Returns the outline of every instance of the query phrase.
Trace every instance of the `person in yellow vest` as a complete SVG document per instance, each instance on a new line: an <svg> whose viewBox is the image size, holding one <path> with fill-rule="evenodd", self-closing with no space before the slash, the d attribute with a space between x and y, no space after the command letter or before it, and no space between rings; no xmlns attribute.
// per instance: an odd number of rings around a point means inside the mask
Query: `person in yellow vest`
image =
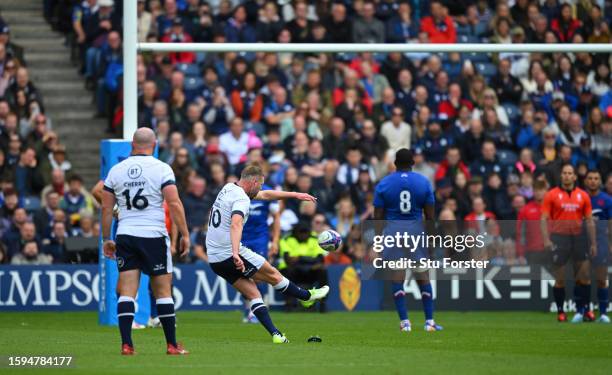
<svg viewBox="0 0 612 375"><path fill-rule="evenodd" d="M325 268L324 261L325 251L319 247L316 235L312 231L309 223L305 222L299 222L293 229L291 234L280 240L279 247L279 254L280 260L278 268L285 276L298 284L307 285L310 287L316 285L322 286L327 284L327 272ZM319 306L321 312L325 312L325 300L321 300ZM286 305L289 309L292 305L292 301L287 300Z"/></svg>

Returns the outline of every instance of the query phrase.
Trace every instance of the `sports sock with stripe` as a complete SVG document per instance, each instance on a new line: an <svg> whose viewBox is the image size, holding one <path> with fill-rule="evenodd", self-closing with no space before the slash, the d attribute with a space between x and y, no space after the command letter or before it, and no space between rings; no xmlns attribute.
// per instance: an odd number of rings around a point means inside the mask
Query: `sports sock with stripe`
<svg viewBox="0 0 612 375"><path fill-rule="evenodd" d="M176 329L175 325L176 321L175 314L173 298L169 297L164 298L160 298L156 300L157 310L159 319L164 331L166 342L175 346L177 345L176 340Z"/></svg>
<svg viewBox="0 0 612 375"><path fill-rule="evenodd" d="M271 335L280 334L280 332L275 326L272 321L268 310L266 306L261 298L257 298L249 301L250 308L252 313L256 316L259 321L264 327Z"/></svg>
<svg viewBox="0 0 612 375"><path fill-rule="evenodd" d="M275 290L277 290L284 295L293 297L301 300L306 301L310 299L311 295L309 291L298 286L285 277L277 284L273 286Z"/></svg>
<svg viewBox="0 0 612 375"><path fill-rule="evenodd" d="M133 346L131 335L132 325L134 319L135 311L135 302L133 297L125 296L119 296L117 306L117 311L118 323L122 341L122 344L127 344Z"/></svg>
<svg viewBox="0 0 612 375"><path fill-rule="evenodd" d="M405 292L403 287L403 283L392 282L392 292L394 301L398 315L401 321L408 320L408 314L405 299Z"/></svg>

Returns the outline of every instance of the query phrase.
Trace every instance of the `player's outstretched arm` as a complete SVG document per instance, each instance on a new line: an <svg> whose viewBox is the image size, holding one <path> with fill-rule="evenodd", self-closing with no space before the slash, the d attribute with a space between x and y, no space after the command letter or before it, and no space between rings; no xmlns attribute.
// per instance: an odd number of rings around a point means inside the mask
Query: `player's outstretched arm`
<svg viewBox="0 0 612 375"><path fill-rule="evenodd" d="M180 199L176 185L167 185L162 191L164 198L167 203L173 223L176 225L181 237L180 249L177 249L181 257L187 255L190 249L190 235L187 226L185 216L184 208Z"/></svg>
<svg viewBox="0 0 612 375"><path fill-rule="evenodd" d="M306 193L291 192L272 190L261 190L254 199L257 200L265 200L263 201L275 200L296 199L306 201L310 201L315 202L317 198Z"/></svg>

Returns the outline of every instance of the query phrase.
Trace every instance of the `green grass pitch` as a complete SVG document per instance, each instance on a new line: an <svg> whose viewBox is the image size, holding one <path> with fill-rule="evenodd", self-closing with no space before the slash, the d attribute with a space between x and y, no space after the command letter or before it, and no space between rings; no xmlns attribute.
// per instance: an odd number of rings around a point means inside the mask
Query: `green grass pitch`
<svg viewBox="0 0 612 375"><path fill-rule="evenodd" d="M137 356L123 357L119 355L119 336L116 327L98 327L96 313L0 313L0 355L73 355L75 367L68 369L16 369L0 368L0 373L115 374L163 374L172 375L195 374L366 374L475 374L479 373L510 374L612 374L612 327L589 322L578 325L556 323L555 315L546 313L486 312L470 313L442 312L437 314L437 321L446 328L442 332L427 333L422 330L423 319L420 311L412 311L413 333L400 333L394 312L312 313L272 313L275 323L292 342L286 345L273 345L270 338L261 326L241 324L241 313L237 312L179 312L177 335L191 353L185 357L166 357L162 329L136 330L133 335ZM306 343L310 335L320 335L323 343Z"/></svg>

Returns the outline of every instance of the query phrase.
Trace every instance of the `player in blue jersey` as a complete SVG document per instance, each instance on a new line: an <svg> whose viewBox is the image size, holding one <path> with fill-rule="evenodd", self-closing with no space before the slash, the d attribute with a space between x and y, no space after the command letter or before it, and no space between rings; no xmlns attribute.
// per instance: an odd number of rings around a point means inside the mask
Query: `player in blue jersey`
<svg viewBox="0 0 612 375"><path fill-rule="evenodd" d="M411 171L414 162L412 152L405 148L397 151L395 159L396 172L390 174L381 180L376 186L374 200L374 220L393 220L412 221L416 223L422 222L424 216L426 220L433 220L435 215L434 205L435 201L433 189L427 178L420 174ZM433 296L432 287L427 272L419 272L415 275L421 292L424 313L426 321L424 326L426 331L435 331L442 330L442 327L436 324L433 318ZM408 333L411 329L406 306L404 286L405 276L405 271L395 271L392 284L393 297L400 320L400 330Z"/></svg>
<svg viewBox="0 0 612 375"><path fill-rule="evenodd" d="M242 244L252 250L266 259L268 259L278 253L278 246L280 238L280 213L278 201L271 201L251 200L249 211L249 218L244 226L243 231ZM245 312L243 322L256 324L259 323L257 319L249 307L245 305ZM261 290L268 284L262 283L258 283L258 288L261 294L266 295L265 290ZM271 190L270 186L264 184L261 190ZM272 217L272 225L268 226L268 219Z"/></svg>
<svg viewBox="0 0 612 375"><path fill-rule="evenodd" d="M596 227L597 252L592 259L592 263L594 268L597 282L597 293L599 305L600 315L598 322L603 323L610 323L610 319L607 314L607 310L609 302L608 279L607 270L610 258L610 248L612 232L612 223L609 218L612 217L612 197L601 190L602 180L600 172L592 170L586 174L585 184L591 200L592 210L592 214L595 219Z"/></svg>

